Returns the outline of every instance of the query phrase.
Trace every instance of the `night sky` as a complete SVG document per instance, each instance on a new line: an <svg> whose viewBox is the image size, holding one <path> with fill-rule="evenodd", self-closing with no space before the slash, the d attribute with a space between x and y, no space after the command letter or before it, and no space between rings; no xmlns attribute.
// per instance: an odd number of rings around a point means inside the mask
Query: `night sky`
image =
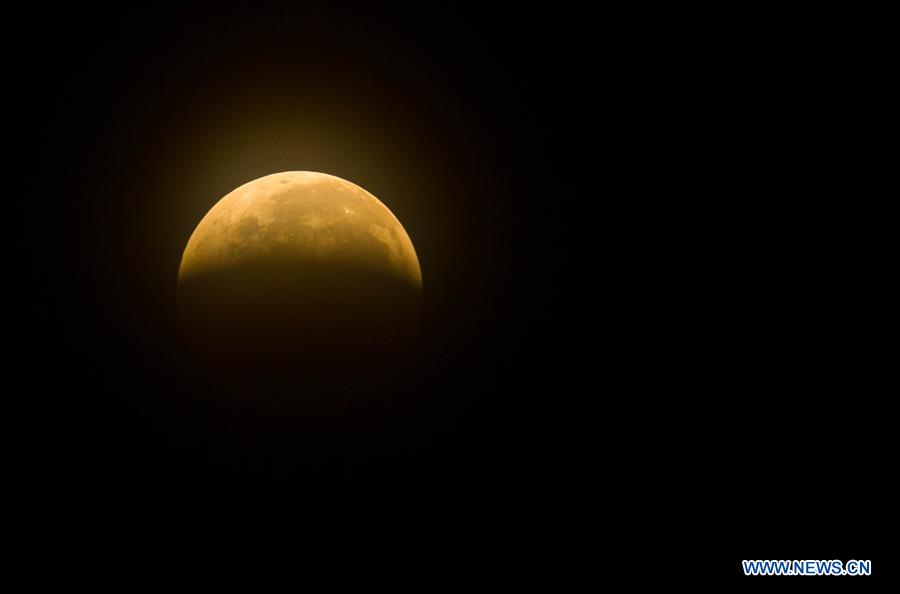
<svg viewBox="0 0 900 594"><path fill-rule="evenodd" d="M309 7L261 2L239 7L66 9L20 22L42 24L13 54L18 105L9 125L30 132L19 253L24 254L24 304L16 312L16 365L29 379L11 392L39 408L26 457L34 453L42 508L70 543L89 531L137 550L207 550L231 541L266 544L302 569L301 546L321 544L316 531L331 533L334 556L348 559L350 542L388 574L415 566L433 582L444 576L491 576L482 585L538 580L557 587L577 571L654 556L710 555L713 577L736 578L740 559L872 559L878 571L877 535L884 520L888 351L882 306L889 268L882 189L880 36L863 21L827 26L822 15L726 18L708 28L695 13L585 14L545 8ZM219 198L246 181L287 169L321 171L353 181L380 198L402 222L418 252L424 280L424 311L418 347L394 385L404 405L323 449L241 406L219 404L220 390L193 360L181 336L176 297L178 263L193 227ZM659 577L660 569L641 561L634 577Z"/></svg>

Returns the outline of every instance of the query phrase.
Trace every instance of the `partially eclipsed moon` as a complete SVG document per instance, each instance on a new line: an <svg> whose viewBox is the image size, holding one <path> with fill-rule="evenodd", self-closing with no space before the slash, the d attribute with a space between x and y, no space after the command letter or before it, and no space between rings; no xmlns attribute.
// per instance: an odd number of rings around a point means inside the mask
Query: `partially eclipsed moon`
<svg viewBox="0 0 900 594"><path fill-rule="evenodd" d="M193 346L227 378L258 385L276 383L294 386L315 380L318 387L382 364L412 339L418 319L422 282L420 266L411 241L404 228L384 204L359 186L331 175L312 172L284 172L263 177L239 187L224 197L205 215L189 239L179 268L179 299L186 333Z"/></svg>
<svg viewBox="0 0 900 594"><path fill-rule="evenodd" d="M385 205L361 187L337 177L321 173L303 171L272 174L242 185L221 199L203 218L192 235L184 252L179 272L180 279L231 266L262 255L289 255L326 261L351 262L383 270L421 287L421 271L412 242L400 223Z"/></svg>

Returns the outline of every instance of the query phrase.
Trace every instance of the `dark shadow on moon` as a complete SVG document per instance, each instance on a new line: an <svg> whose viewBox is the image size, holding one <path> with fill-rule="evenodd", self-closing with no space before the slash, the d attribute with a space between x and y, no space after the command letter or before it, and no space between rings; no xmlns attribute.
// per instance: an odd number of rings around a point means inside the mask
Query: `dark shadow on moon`
<svg viewBox="0 0 900 594"><path fill-rule="evenodd" d="M367 468L373 458L392 450L410 425L411 394L400 386L410 370L421 305L421 287L382 268L374 269L358 262L323 261L269 255L216 271L190 275L179 282L179 298L185 336L194 356L212 380L222 388L211 395L198 395L196 406L203 410L204 434L211 457L240 475L285 476L287 480L299 471L305 478L351 466Z"/></svg>
<svg viewBox="0 0 900 594"><path fill-rule="evenodd" d="M212 376L236 398L286 414L311 417L360 413L382 404L373 400L385 378L406 366L419 324L421 289L407 280L355 262L318 261L311 258L269 257L245 260L228 268L190 275L179 283L179 300L185 333L192 350Z"/></svg>

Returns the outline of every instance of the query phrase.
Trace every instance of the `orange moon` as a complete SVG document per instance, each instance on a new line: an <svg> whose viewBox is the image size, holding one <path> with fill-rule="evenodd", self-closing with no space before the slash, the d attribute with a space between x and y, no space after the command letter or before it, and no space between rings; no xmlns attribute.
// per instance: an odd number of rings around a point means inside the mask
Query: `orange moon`
<svg viewBox="0 0 900 594"><path fill-rule="evenodd" d="M245 184L223 197L201 220L186 245L178 272L179 301L185 333L194 350L226 381L246 387L288 387L294 391L343 384L344 380L382 368L393 359L400 359L416 333L421 303L422 273L411 239L399 221L384 204L364 189L344 179L322 173L299 171L271 174Z"/></svg>

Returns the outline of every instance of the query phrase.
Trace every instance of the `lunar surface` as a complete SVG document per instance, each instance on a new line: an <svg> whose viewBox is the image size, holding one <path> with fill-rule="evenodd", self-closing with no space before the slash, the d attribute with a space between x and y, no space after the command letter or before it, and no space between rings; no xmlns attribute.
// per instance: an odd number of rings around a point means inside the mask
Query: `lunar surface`
<svg viewBox="0 0 900 594"><path fill-rule="evenodd" d="M391 272L413 284L421 286L421 272L413 245L399 221L379 200L358 186L335 176L312 172L287 172L270 175L245 184L227 195L213 207L196 228L185 249L179 272L180 280L210 271L229 267L261 255L284 255L308 257L319 260L352 262Z"/></svg>
<svg viewBox="0 0 900 594"><path fill-rule="evenodd" d="M263 177L239 187L224 197L204 216L186 245L179 271L179 301L185 332L190 344L215 375L244 391L277 389L303 399L356 378L368 381L374 373L402 363L417 329L421 298L422 276L415 250L404 228L383 203L363 189L335 176L311 172L283 172Z"/></svg>

